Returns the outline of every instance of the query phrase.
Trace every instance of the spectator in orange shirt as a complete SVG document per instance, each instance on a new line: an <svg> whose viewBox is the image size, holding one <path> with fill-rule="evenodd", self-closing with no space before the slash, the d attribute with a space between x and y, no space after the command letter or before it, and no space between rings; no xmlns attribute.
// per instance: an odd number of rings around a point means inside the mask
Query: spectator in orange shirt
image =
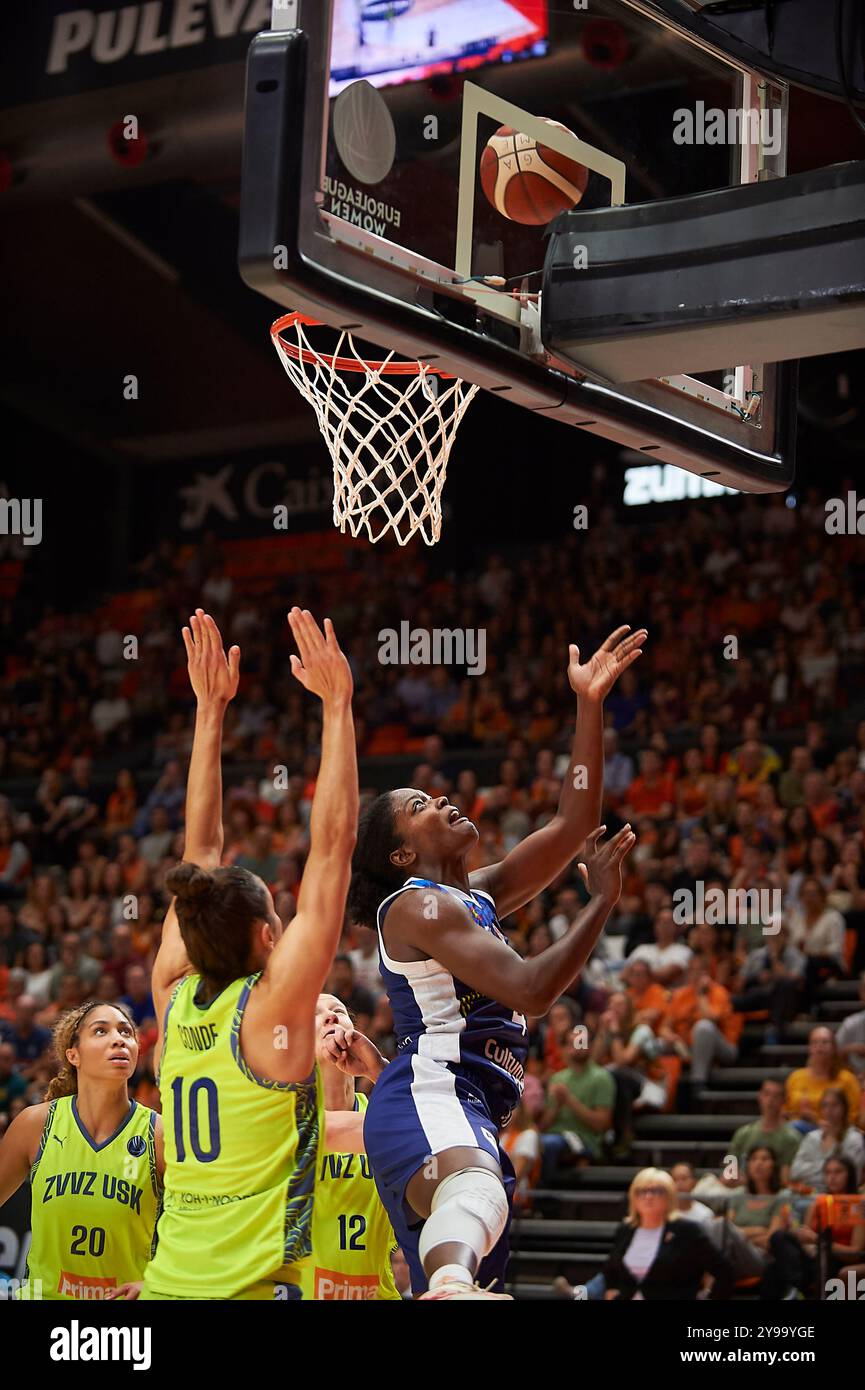
<svg viewBox="0 0 865 1390"><path fill-rule="evenodd" d="M146 958L161 935L161 923L156 916L156 904L153 894L145 893L137 897L137 916L129 919L133 951L136 956Z"/></svg>
<svg viewBox="0 0 865 1390"><path fill-rule="evenodd" d="M534 771L530 785L529 794L532 802L544 799L546 794L546 785L555 775L555 754L552 749L545 748L538 751L535 758ZM605 752L606 750L606 735L605 737Z"/></svg>
<svg viewBox="0 0 865 1390"><path fill-rule="evenodd" d="M504 844L499 825L495 818L483 815L476 824L479 836L478 841L470 851L467 862L470 870L487 866L496 862L504 856Z"/></svg>
<svg viewBox="0 0 865 1390"><path fill-rule="evenodd" d="M812 771L805 774L803 781L804 802L818 831L823 833L836 821L838 813L838 803L828 788L824 773L820 771Z"/></svg>
<svg viewBox="0 0 865 1390"><path fill-rule="evenodd" d="M513 723L504 706L501 694L496 689L492 689L482 695L476 704L472 730L473 736L482 743L498 743L508 738L513 730ZM544 737L548 739L551 735L547 733Z"/></svg>
<svg viewBox="0 0 865 1390"><path fill-rule="evenodd" d="M713 981L729 989L737 970L737 961L726 940L724 931L715 925L705 922L699 922L688 930L687 939L688 946L695 955L704 957Z"/></svg>
<svg viewBox="0 0 865 1390"><path fill-rule="evenodd" d="M524 1100L513 1112L500 1137L502 1147L511 1159L516 1179L516 1186L514 1194L514 1205L519 1212L526 1213L531 1207L531 1191L538 1184L541 1173L541 1142L536 1123Z"/></svg>
<svg viewBox="0 0 865 1390"><path fill-rule="evenodd" d="M557 720L551 712L549 702L545 697L539 696L533 701L531 718L527 730L527 737L530 743L535 744L547 743L555 739L557 732ZM511 726L511 722L508 716L508 724L502 731L506 733Z"/></svg>
<svg viewBox="0 0 865 1390"><path fill-rule="evenodd" d="M735 808L735 818L736 830L730 835L727 846L731 868L737 870L744 865L746 853L749 849L756 851L758 855L767 857L772 848L771 839L758 827L758 818L755 806L749 800L737 800ZM757 860L749 867L756 870Z"/></svg>
<svg viewBox="0 0 865 1390"><path fill-rule="evenodd" d="M716 725L710 723L703 725L700 737L701 756L704 769L707 773L718 775L725 775L728 759L728 755L721 750L719 730Z"/></svg>
<svg viewBox="0 0 865 1390"><path fill-rule="evenodd" d="M105 831L109 836L132 828L137 810L137 796L132 773L127 769L123 769L117 773L114 791L109 795L107 803Z"/></svg>
<svg viewBox="0 0 865 1390"><path fill-rule="evenodd" d="M662 1037L682 1052L682 1044L689 1051L691 1064L690 1079L692 1090L704 1086L712 1066L717 1060L731 1065L738 1056L738 1043L744 1021L733 1009L731 997L727 989L712 980L708 962L705 957L696 956L691 960L688 970L688 983L672 993L665 1022L659 1030Z"/></svg>
<svg viewBox="0 0 865 1390"><path fill-rule="evenodd" d="M475 679L468 678L460 683L458 697L440 721L438 726L443 734L465 735L469 730L473 721L473 713L476 696Z"/></svg>
<svg viewBox="0 0 865 1390"><path fill-rule="evenodd" d="M9 969L5 993L0 995L0 1023L12 1023L16 1017L18 1000L26 991L26 971L21 967L13 967Z"/></svg>
<svg viewBox="0 0 865 1390"><path fill-rule="evenodd" d="M673 814L676 801L675 785L672 778L663 772L660 757L654 749L647 749L639 754L640 773L631 784L626 794L626 805L621 812L622 817L633 822L640 816L669 817Z"/></svg>
<svg viewBox="0 0 865 1390"><path fill-rule="evenodd" d="M146 883L148 872L148 866L139 851L138 844L134 836L130 833L124 833L119 837L116 858L116 862L121 866L124 888L129 892L136 892Z"/></svg>
<svg viewBox="0 0 865 1390"><path fill-rule="evenodd" d="M628 994L633 1006L636 1023L646 1023L656 1032L665 1018L667 1009L667 993L663 986L653 980L650 968L647 962L641 959L631 959L621 974L626 984Z"/></svg>
<svg viewBox="0 0 865 1390"><path fill-rule="evenodd" d="M712 776L704 771L702 756L699 749L691 748L685 751L683 762L683 772L676 785L676 797L678 817L686 821L700 818L707 809Z"/></svg>
<svg viewBox="0 0 865 1390"><path fill-rule="evenodd" d="M223 857L223 864L228 865L234 864L239 856L250 851L252 840L252 834L256 824L255 817L249 806L243 803L238 803L233 806L227 819Z"/></svg>
<svg viewBox="0 0 865 1390"><path fill-rule="evenodd" d="M466 817L476 823L483 811L483 801L479 793L477 774L472 770L463 770L458 774L456 794L453 799L453 804L457 806Z"/></svg>

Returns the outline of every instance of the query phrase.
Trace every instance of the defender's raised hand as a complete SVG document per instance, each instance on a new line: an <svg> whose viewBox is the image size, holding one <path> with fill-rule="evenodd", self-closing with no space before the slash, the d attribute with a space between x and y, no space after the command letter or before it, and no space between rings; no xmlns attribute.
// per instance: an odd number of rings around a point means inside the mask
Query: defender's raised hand
<svg viewBox="0 0 865 1390"><path fill-rule="evenodd" d="M608 842L599 842L607 827L601 825L587 836L585 862L579 863L578 869L591 895L601 897L612 905L620 899L622 888L622 867L625 859L636 842L636 837L628 823Z"/></svg>
<svg viewBox="0 0 865 1390"><path fill-rule="evenodd" d="M324 701L351 701L353 682L348 662L340 648L330 619L325 617L323 633L309 611L295 607L288 613L288 620L298 648L299 656L291 655L291 672L307 690L317 695Z"/></svg>
<svg viewBox="0 0 865 1390"><path fill-rule="evenodd" d="M240 664L240 648L236 645L231 647L226 658L220 632L213 618L199 608L190 619L190 627L181 629L187 654L189 678L199 705L227 705L236 693L238 687Z"/></svg>
<svg viewBox="0 0 865 1390"><path fill-rule="evenodd" d="M598 701L603 700L619 676L640 656L642 647L648 635L646 628L630 633L629 625L623 625L611 634L587 663L581 665L579 649L575 644L570 644L569 651L568 680L574 692L583 699Z"/></svg>

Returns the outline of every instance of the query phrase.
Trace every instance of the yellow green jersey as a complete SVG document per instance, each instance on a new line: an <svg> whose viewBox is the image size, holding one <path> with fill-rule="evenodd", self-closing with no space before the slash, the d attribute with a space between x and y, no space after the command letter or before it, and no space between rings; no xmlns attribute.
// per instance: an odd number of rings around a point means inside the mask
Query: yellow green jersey
<svg viewBox="0 0 865 1390"><path fill-rule="evenodd" d="M27 1280L19 1296L52 1300L105 1298L106 1292L124 1283L141 1280L153 1252L160 1197L155 1145L156 1112L131 1101L124 1121L108 1139L96 1144L82 1123L75 1096L66 1096L50 1102L38 1151L30 1172L32 1241L27 1263Z"/></svg>
<svg viewBox="0 0 865 1390"><path fill-rule="evenodd" d="M261 1285L260 1297L273 1297L273 1288L264 1289L263 1281L274 1280L293 1287L298 1283L297 1265L310 1253L315 1159L322 1119L315 1072L303 1083L282 1083L258 1076L242 1056L240 1036L244 1013L260 974L234 981L208 1003L197 1002L201 976L187 976L175 988L167 1009L159 1081L164 1125L165 1189L157 1252L146 1273L143 1297L234 1299Z"/></svg>
<svg viewBox="0 0 865 1390"><path fill-rule="evenodd" d="M304 1265L301 1278L302 1298L311 1300L399 1299L400 1295L395 1285L390 1257L396 1246L396 1239L387 1214L379 1198L366 1154L337 1154L321 1146L317 1159L312 1234L312 1257ZM367 1097L358 1093L355 1098L355 1109L364 1112L367 1106Z"/></svg>

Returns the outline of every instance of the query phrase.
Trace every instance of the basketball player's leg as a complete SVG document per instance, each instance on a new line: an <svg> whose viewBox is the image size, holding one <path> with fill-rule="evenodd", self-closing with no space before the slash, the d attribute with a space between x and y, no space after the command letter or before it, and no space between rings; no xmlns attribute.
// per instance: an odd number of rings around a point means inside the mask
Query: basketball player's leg
<svg viewBox="0 0 865 1390"><path fill-rule="evenodd" d="M436 1285L446 1277L471 1285L485 1256L493 1250L507 1225L509 1206L502 1175L496 1125L477 1089L439 1062L406 1054L389 1064L372 1093L364 1124L365 1144L376 1185L411 1270L413 1292L420 1295L431 1280Z"/></svg>
<svg viewBox="0 0 865 1390"><path fill-rule="evenodd" d="M509 1224L510 1210L500 1163L483 1149L457 1146L432 1155L410 1180L405 1190L405 1202L423 1221L418 1244L418 1253L431 1293L446 1281L472 1284L485 1260L499 1247Z"/></svg>

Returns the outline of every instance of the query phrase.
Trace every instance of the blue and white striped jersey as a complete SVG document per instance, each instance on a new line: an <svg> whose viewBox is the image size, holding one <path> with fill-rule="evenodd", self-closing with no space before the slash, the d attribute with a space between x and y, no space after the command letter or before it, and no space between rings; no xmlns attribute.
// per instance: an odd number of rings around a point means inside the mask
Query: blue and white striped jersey
<svg viewBox="0 0 865 1390"><path fill-rule="evenodd" d="M416 962L396 962L386 952L382 930L387 911L400 894L411 891L426 894L422 911L434 920L436 894L446 893L458 899L477 928L510 945L500 927L491 896L478 890L468 893L451 886L413 877L380 904L377 918L380 972L388 993L400 1055L413 1053L445 1064L470 1078L481 1088L492 1112L505 1116L519 1102L522 1092L528 1040L524 1016L481 994L457 978L434 958Z"/></svg>

